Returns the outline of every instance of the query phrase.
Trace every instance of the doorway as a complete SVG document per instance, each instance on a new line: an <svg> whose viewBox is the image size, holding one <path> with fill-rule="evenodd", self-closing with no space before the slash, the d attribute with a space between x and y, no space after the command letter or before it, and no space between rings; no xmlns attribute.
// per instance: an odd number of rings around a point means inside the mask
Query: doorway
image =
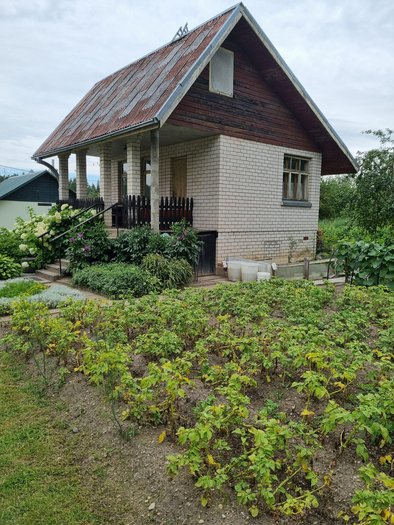
<svg viewBox="0 0 394 525"><path fill-rule="evenodd" d="M171 182L172 196L178 198L186 198L187 194L187 157L172 158L172 178Z"/></svg>

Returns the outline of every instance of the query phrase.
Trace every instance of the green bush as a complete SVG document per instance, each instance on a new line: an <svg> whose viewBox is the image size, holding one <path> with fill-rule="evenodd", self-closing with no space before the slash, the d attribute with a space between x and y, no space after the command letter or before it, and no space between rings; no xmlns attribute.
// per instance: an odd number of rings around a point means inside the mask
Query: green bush
<svg viewBox="0 0 394 525"><path fill-rule="evenodd" d="M119 262L125 262L135 264L140 264L144 256L150 253L164 253L167 243L166 237L152 231L149 226L142 226L123 233L115 240L114 245L115 259Z"/></svg>
<svg viewBox="0 0 394 525"><path fill-rule="evenodd" d="M197 231L188 224L186 220L183 220L175 224L171 227L172 234L168 239L168 243L165 254L172 258L180 259L184 259L192 265L197 264L202 244L198 237Z"/></svg>
<svg viewBox="0 0 394 525"><path fill-rule="evenodd" d="M28 279L14 279L4 283L0 288L0 298L12 298L20 296L30 296L40 292L46 289L46 287L44 284Z"/></svg>
<svg viewBox="0 0 394 525"><path fill-rule="evenodd" d="M146 271L138 267L124 263L110 263L86 267L76 271L73 275L73 282L77 285L86 287L96 292L101 293L111 298L117 299L130 296L139 297L160 290L160 283L158 279Z"/></svg>
<svg viewBox="0 0 394 525"><path fill-rule="evenodd" d="M21 274L21 265L13 260L13 259L5 255L0 254L0 280L10 279L17 277Z"/></svg>
<svg viewBox="0 0 394 525"><path fill-rule="evenodd" d="M342 243L338 248L335 254L339 267L345 272L346 280L350 279L354 284L366 286L373 286L382 284L394 289L394 244L390 246L386 246L375 243L368 243L361 241L354 243Z"/></svg>
<svg viewBox="0 0 394 525"><path fill-rule="evenodd" d="M193 275L193 271L191 265L184 259L173 259L157 254L150 254L145 256L142 262L141 267L157 278L160 282L163 289L170 288L179 288L184 286L190 282Z"/></svg>
<svg viewBox="0 0 394 525"><path fill-rule="evenodd" d="M69 265L68 269L71 273L88 265L106 262L110 259L111 243L103 221L98 219L93 222L88 223L81 228L73 231L67 241L66 255L69 261Z"/></svg>
<svg viewBox="0 0 394 525"><path fill-rule="evenodd" d="M9 257L18 262L22 259L22 254L19 248L20 240L13 231L6 229L8 228L0 227L0 254L5 255Z"/></svg>

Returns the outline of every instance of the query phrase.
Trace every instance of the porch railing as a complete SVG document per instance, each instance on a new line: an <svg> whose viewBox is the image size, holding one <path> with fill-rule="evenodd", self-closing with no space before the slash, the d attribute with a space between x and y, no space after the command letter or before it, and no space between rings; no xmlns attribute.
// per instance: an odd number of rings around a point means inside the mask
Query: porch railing
<svg viewBox="0 0 394 525"><path fill-rule="evenodd" d="M120 202L117 208L113 208L113 226L129 229L147 224L150 224L151 216L151 206L150 199L145 196L125 196ZM159 221L161 230L168 230L175 223L185 218L192 226L193 222L193 198L179 198L161 197L159 207Z"/></svg>
<svg viewBox="0 0 394 525"><path fill-rule="evenodd" d="M59 205L67 204L71 206L76 209L94 208L96 211L98 213L104 210L104 200L100 196L95 198L85 198L81 199L75 198L76 199L71 198L71 199L58 200L57 203Z"/></svg>

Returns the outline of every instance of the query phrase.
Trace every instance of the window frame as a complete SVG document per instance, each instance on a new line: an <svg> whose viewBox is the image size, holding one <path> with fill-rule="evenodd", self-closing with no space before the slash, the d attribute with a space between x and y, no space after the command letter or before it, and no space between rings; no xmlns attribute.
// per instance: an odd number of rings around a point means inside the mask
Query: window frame
<svg viewBox="0 0 394 525"><path fill-rule="evenodd" d="M282 181L282 202L284 205L303 206L310 206L309 197L310 173L310 158L291 154L285 154L283 158Z"/></svg>
<svg viewBox="0 0 394 525"><path fill-rule="evenodd" d="M232 98L234 97L234 74L235 56L234 52L230 50L223 47L220 47L213 57L211 59L209 63L209 91L213 93L218 94ZM219 90L213 87L213 77L212 70L213 66L212 65L214 58L219 51L227 53L232 56L232 69L231 73L232 79L231 93Z"/></svg>

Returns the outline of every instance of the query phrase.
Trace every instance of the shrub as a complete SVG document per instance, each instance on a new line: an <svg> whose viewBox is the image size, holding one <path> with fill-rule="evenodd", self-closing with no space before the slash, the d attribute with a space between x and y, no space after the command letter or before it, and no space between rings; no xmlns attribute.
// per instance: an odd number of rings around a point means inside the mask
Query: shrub
<svg viewBox="0 0 394 525"><path fill-rule="evenodd" d="M96 220L92 223L87 223L84 227L72 232L67 241L66 255L69 261L68 271L72 272L91 264L101 262L108 262L110 254L111 244L103 220Z"/></svg>
<svg viewBox="0 0 394 525"><path fill-rule="evenodd" d="M117 299L130 296L139 297L146 294L160 290L160 283L158 279L139 267L123 263L111 263L87 267L77 270L73 275L73 282L78 285L83 286L112 298Z"/></svg>
<svg viewBox="0 0 394 525"><path fill-rule="evenodd" d="M21 273L21 265L13 260L12 258L5 255L0 254L0 280L10 279L19 276Z"/></svg>
<svg viewBox="0 0 394 525"><path fill-rule="evenodd" d="M12 231L6 228L2 227L0 229L0 254L5 255L9 257L18 262L20 262L22 255L21 250L20 252L19 246L20 242L16 234Z"/></svg>
<svg viewBox="0 0 394 525"><path fill-rule="evenodd" d="M126 262L136 264L140 264L144 256L150 253L164 253L168 241L167 241L165 237L152 231L149 226L142 226L123 233L118 237L114 243L115 257L117 262Z"/></svg>
<svg viewBox="0 0 394 525"><path fill-rule="evenodd" d="M168 240L168 244L166 250L166 255L172 258L184 259L192 265L197 264L202 244L198 237L197 231L188 224L186 220L183 220L174 224L171 229L172 233Z"/></svg>
<svg viewBox="0 0 394 525"><path fill-rule="evenodd" d="M160 282L163 289L170 288L178 288L187 284L191 281L193 273L191 265L184 259L176 259L168 258L158 254L149 254L143 258L141 267L157 278Z"/></svg>

